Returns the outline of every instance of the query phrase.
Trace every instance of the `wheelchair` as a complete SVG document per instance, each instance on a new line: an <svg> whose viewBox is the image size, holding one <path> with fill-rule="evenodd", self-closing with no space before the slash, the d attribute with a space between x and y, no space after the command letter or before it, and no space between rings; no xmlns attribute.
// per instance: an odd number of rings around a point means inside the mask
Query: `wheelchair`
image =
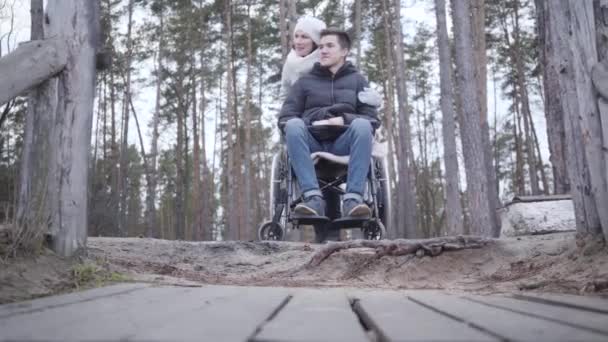
<svg viewBox="0 0 608 342"><path fill-rule="evenodd" d="M388 166L386 156L372 154L365 190L363 196L365 203L371 208L371 214L369 218L342 218L341 202L346 189L348 165L348 156L338 156L325 152L314 152L311 157L315 163L315 170L321 191L326 203L326 220L298 216L294 214L294 207L303 200L294 171L290 166L289 157L284 143L281 148L273 157L270 181L270 206L269 211L270 219L262 223L258 229L258 240L284 241L288 230L298 229L304 225L313 225L315 233L315 242L321 243L332 237L337 237L341 229L360 229L364 239L373 240L387 239L387 227L390 223L391 213L391 198Z"/></svg>

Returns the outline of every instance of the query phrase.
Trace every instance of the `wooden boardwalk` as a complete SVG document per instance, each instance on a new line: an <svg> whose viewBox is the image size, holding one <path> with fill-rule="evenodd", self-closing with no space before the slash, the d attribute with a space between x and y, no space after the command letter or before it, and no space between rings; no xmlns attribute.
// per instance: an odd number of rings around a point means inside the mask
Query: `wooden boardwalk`
<svg viewBox="0 0 608 342"><path fill-rule="evenodd" d="M254 341L258 342L335 341L361 342L382 341L608 341L608 300L565 295L545 295L481 296L433 291L389 291L354 289L331 289L266 288L221 286L187 287L156 286L144 284L123 284L113 286L19 303L0 306L0 341L51 341Z"/></svg>

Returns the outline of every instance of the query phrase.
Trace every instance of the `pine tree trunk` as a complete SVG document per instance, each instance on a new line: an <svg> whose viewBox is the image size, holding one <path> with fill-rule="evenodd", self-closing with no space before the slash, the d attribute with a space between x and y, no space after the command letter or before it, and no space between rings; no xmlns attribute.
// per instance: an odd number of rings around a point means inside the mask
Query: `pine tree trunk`
<svg viewBox="0 0 608 342"><path fill-rule="evenodd" d="M454 87L452 77L452 61L448 36L446 20L446 7L445 0L435 0L440 68L441 103L442 117L442 126L445 170L446 174L446 207L445 207L447 226L447 235L453 235L464 234L463 220L463 216L460 198L459 183L459 175L455 132L456 128L455 121L456 114L454 110L454 96L453 91Z"/></svg>
<svg viewBox="0 0 608 342"><path fill-rule="evenodd" d="M521 56L522 55L520 38L519 13L519 1L515 1L514 12L513 44L510 43L509 35L505 23L504 26L505 38L511 51L511 60L515 69L516 79L516 91L519 95L524 125L524 131L528 169L530 180L532 195L539 195L540 191L537 168L537 163L532 132L531 131L531 122L532 118L527 87L526 77L523 62Z"/></svg>
<svg viewBox="0 0 608 342"><path fill-rule="evenodd" d="M150 159L149 181L147 185L148 188L146 198L146 220L147 224L146 237L160 237L157 215L157 211L155 207L156 199L156 191L158 180L158 146L159 132L161 91L163 62L164 40L164 13L161 9L158 14L159 20L159 39L156 58L156 75L155 108L152 119L152 133Z"/></svg>
<svg viewBox="0 0 608 342"><path fill-rule="evenodd" d="M126 79L123 102L123 113L122 118L123 126L121 143L120 162L120 179L121 183L120 204L120 209L119 230L122 236L126 235L129 229L126 225L127 209L127 200L128 192L127 188L128 180L128 139L130 112L131 90L130 92L131 82L132 43L132 35L133 13L134 0L129 0L128 7L128 15L126 43L127 46L125 67Z"/></svg>
<svg viewBox="0 0 608 342"><path fill-rule="evenodd" d="M117 98L116 93L115 70L110 70L110 98L111 106L110 104L111 116L111 155L112 163L110 164L111 180L110 194L111 200L111 204L110 206L112 211L118 214L120 209L119 205L120 201L120 174L119 169L117 166L120 161L120 157L117 139L116 114L116 104ZM112 224L114 233L119 236L122 235L120 230L119 219L119 215L114 215Z"/></svg>
<svg viewBox="0 0 608 342"><path fill-rule="evenodd" d="M184 73L184 63L178 63L177 70L177 75L175 80L176 86L176 95L177 109L175 114L177 119L177 138L175 148L176 175L175 198L175 239L182 240L186 239L185 232L185 213L186 211L184 198L186 189L184 185L186 176L185 165L184 167L185 133L184 123L187 110L186 100L187 94L184 93L183 85L185 76Z"/></svg>
<svg viewBox="0 0 608 342"><path fill-rule="evenodd" d="M214 181L207 164L207 152L205 140L206 135L205 122L205 114L207 109L206 88L206 83L204 76L201 77L200 112L201 117L200 122L201 150L202 163L201 202L202 225L199 238L203 240L211 240L211 227L213 223L212 218L213 215L211 209L213 201L213 187ZM203 69L203 75L205 75L205 61L203 52L201 50L200 57L200 63Z"/></svg>
<svg viewBox="0 0 608 342"><path fill-rule="evenodd" d="M17 206L17 224L25 231L37 231L46 225L47 218L39 214L48 212L49 206L46 196L47 186L51 175L47 169L52 151L52 130L55 123L57 87L57 79L53 78L44 82L38 87L32 90L29 95L25 123L20 175L20 182ZM44 40L43 0L31 0L31 40Z"/></svg>
<svg viewBox="0 0 608 342"><path fill-rule="evenodd" d="M244 147L244 193L244 206L245 222L244 231L245 235L241 238L245 240L250 240L254 235L254 227L252 219L252 211L253 207L251 186L251 161L253 153L251 147L252 142L251 139L251 125L252 117L251 113L252 93L252 88L251 83L253 82L252 73L253 56L252 43L252 30L251 9L250 1L247 2L247 15L248 19L247 24L247 63L245 99L244 115L245 135L243 147Z"/></svg>
<svg viewBox="0 0 608 342"><path fill-rule="evenodd" d="M362 35L361 24L362 18L361 20L362 15L361 11L362 11L361 0L355 0L355 22L354 24L355 28L355 32L356 38L355 36L356 48L356 64L357 68L361 69L361 45Z"/></svg>
<svg viewBox="0 0 608 342"><path fill-rule="evenodd" d="M198 116L197 87L193 86L192 89L192 113L191 111L192 123L193 149L193 185L191 193L192 197L191 202L193 214L192 227L191 231L192 233L191 239L196 241L200 240L202 228L202 219L201 174L200 167L201 161L200 142L198 126ZM195 65L194 60L194 53L193 55L193 63L191 64ZM197 85L196 80L193 85Z"/></svg>
<svg viewBox="0 0 608 342"><path fill-rule="evenodd" d="M595 87L600 117L600 125L601 140L603 143L601 151L603 152L603 167L602 171L604 183L604 190L608 192L608 90L608 59L608 1L604 0L594 0L593 4L595 17L597 51L598 63L593 67L592 72L593 83ZM605 196L603 200L596 198L596 204L598 208L604 208L608 207L608 203ZM608 226L602 217L602 229L605 241L608 241Z"/></svg>
<svg viewBox="0 0 608 342"><path fill-rule="evenodd" d="M477 86L475 72L471 26L469 5L467 1L457 0L452 2L453 10L453 18L455 34L455 57L458 70L457 83L463 110L462 121L460 125L466 172L468 202L470 214L470 230L472 234L487 236L493 235L492 212L495 209L491 207L488 191L491 185L488 179L485 158L485 148L480 130L481 124L481 117L479 105L477 98Z"/></svg>
<svg viewBox="0 0 608 342"><path fill-rule="evenodd" d="M107 119L108 115L107 104L108 99L107 92L107 73L104 73L102 81L104 83L100 86L103 88L101 96L100 101L103 101L103 114L102 137L102 147L104 164L107 164L109 154L108 153L108 144L107 140L108 130L108 124ZM102 171L106 172L105 168L102 168Z"/></svg>
<svg viewBox="0 0 608 342"><path fill-rule="evenodd" d="M500 233L500 222L496 211L501 207L495 170L492 164L492 153L489 130L487 100L487 57L486 44L485 21L485 0L474 0L471 7L472 21L473 43L475 51L474 57L477 68L476 78L479 94L478 98L481 118L481 133L484 150L485 167L489 184L488 195L488 199L490 203L491 213L492 233L494 237L498 237Z"/></svg>
<svg viewBox="0 0 608 342"><path fill-rule="evenodd" d="M399 150L395 147L394 120L394 95L395 91L394 80L392 76L394 69L393 55L391 41L390 24L388 15L382 14L385 39L385 56L386 64L385 66L380 62L383 66L384 84L384 99L385 105L384 109L385 129L387 133L388 147L388 162L391 192L391 194L395 194L395 186L392 185L397 183L395 168L395 150ZM392 214L387 229L388 236L393 238L406 236L404 229L406 223L402 222L402 216ZM395 201L391 198L391 203L400 203L401 194L397 193L399 200ZM385 2L383 0L384 8L386 8ZM396 212L395 209L390 212Z"/></svg>
<svg viewBox="0 0 608 342"><path fill-rule="evenodd" d="M513 121L513 131L515 146L516 167L515 171L514 184L514 190L516 194L521 195L525 195L524 163L523 149L522 144L521 133L521 116L519 110L519 102L518 97L519 96L515 95L515 101L513 113L514 118Z"/></svg>
<svg viewBox="0 0 608 342"><path fill-rule="evenodd" d="M226 99L227 103L226 107L227 127L226 151L227 155L227 170L224 172L227 173L227 206L225 215L228 215L227 226L228 230L226 238L234 240L238 235L238 214L237 197L239 194L234 191L238 183L234 157L236 148L233 142L233 131L235 126L234 119L234 108L233 67L232 40L231 31L232 23L231 12L232 0L226 0L225 7L224 40L226 44L227 61L226 80Z"/></svg>
<svg viewBox="0 0 608 342"><path fill-rule="evenodd" d="M550 19L545 9L546 5L546 0L535 0L538 26L540 58L543 73L544 101L544 108L547 125L547 135L553 174L553 192L556 194L562 194L569 193L571 189L566 164L566 140L564 128L564 114L559 93L559 76L556 72L557 70L548 66L547 56L555 55L555 48L552 44L550 28L546 23Z"/></svg>
<svg viewBox="0 0 608 342"><path fill-rule="evenodd" d="M287 25L287 2L290 0L279 0L279 31L281 44L282 60L283 65L290 50L289 43L290 37L287 36L289 31Z"/></svg>
<svg viewBox="0 0 608 342"><path fill-rule="evenodd" d="M290 50L293 43L294 32L295 26L297 22L297 13L296 4L297 0L287 0L288 2L288 6L287 10L289 30L288 33L288 51Z"/></svg>
<svg viewBox="0 0 608 342"><path fill-rule="evenodd" d="M608 200L606 194L606 175L601 173L603 160L601 128L596 98L591 80L590 71L597 61L598 55L596 48L596 34L592 2L567 0L561 2L545 1L546 23L549 32L548 36L554 51L546 54L548 65L559 77L559 94L564 112L564 124L566 136L568 174L570 178L578 232L584 234L601 234L604 228L604 235L608 235Z"/></svg>
<svg viewBox="0 0 608 342"><path fill-rule="evenodd" d="M400 16L401 5L400 0L391 0L392 8L387 5L386 14L391 18L392 24L394 42L395 68L396 85L399 107L399 147L401 151L400 155L399 176L399 192L403 197L398 211L403 217L403 221L404 225L403 230L406 238L415 238L419 236L417 227L416 208L416 197L415 178L410 166L411 158L411 142L409 118L409 108L406 83L403 38Z"/></svg>

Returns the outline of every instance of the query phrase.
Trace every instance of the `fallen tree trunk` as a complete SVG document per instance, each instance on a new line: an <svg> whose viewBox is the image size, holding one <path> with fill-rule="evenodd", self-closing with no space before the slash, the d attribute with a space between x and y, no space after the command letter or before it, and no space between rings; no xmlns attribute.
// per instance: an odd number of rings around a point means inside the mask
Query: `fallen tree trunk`
<svg viewBox="0 0 608 342"><path fill-rule="evenodd" d="M10 100L18 96L33 87L38 85L63 70L67 62L68 50L67 45L63 39L55 38L54 39L30 41L21 45L14 51L0 59L0 75L2 75L2 82L0 82L0 105L4 104Z"/></svg>
<svg viewBox="0 0 608 342"><path fill-rule="evenodd" d="M410 254L436 256L445 251L453 251L465 249L481 248L493 240L491 239L475 236L462 236L442 237L427 239L407 239L385 240L355 240L339 242L331 242L315 253L305 267L315 267L319 265L333 254L342 250L356 248L366 248L375 249L377 259L383 256L401 256Z"/></svg>

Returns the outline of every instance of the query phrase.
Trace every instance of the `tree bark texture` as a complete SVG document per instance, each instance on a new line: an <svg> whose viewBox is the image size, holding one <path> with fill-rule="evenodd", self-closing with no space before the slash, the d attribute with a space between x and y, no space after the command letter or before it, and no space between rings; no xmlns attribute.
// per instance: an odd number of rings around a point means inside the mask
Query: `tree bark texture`
<svg viewBox="0 0 608 342"><path fill-rule="evenodd" d="M201 190L202 186L201 181L201 167L200 140L198 126L198 103L197 86L192 86L192 110L191 114L192 120L193 152L193 176L192 174L193 182L191 193L192 198L191 203L193 214L191 233L192 231L191 240L200 240L202 228L202 203ZM193 63L191 64L195 65L194 59L195 55L193 53L192 57ZM196 81L192 84L197 85Z"/></svg>
<svg viewBox="0 0 608 342"><path fill-rule="evenodd" d="M245 134L243 147L244 147L243 161L244 163L244 207L245 223L243 240L250 240L255 234L255 228L252 220L252 216L254 207L252 199L252 188L251 179L252 175L251 168L251 162L253 155L251 146L252 142L251 134L252 128L252 97L253 97L251 84L253 80L252 74L253 62L252 31L252 24L250 12L250 4L248 3L247 11L248 11L247 49L246 82L244 116Z"/></svg>
<svg viewBox="0 0 608 342"><path fill-rule="evenodd" d="M355 25L356 58L356 64L357 68L361 69L361 53L362 27L361 29L362 21L362 15L361 13L362 9L361 0L355 0L355 20L354 27Z"/></svg>
<svg viewBox="0 0 608 342"><path fill-rule="evenodd" d="M289 41L291 38L287 36L289 31L287 25L287 2L290 0L279 0L279 32L281 44L282 60L283 65L290 50L289 47Z"/></svg>
<svg viewBox="0 0 608 342"><path fill-rule="evenodd" d="M454 96L453 92L454 88L452 77L452 61L446 21L446 7L445 0L435 0L438 41L437 39L440 67L441 106L442 112L442 126L445 170L446 174L446 188L445 192L446 200L445 213L446 211L447 231L448 235L456 235L464 233L463 220L463 213L460 199L458 162L457 157L455 132L456 128L455 120L456 114L454 108Z"/></svg>
<svg viewBox="0 0 608 342"><path fill-rule="evenodd" d="M455 58L458 69L457 84L463 110L462 121L460 125L466 172L468 205L470 214L470 233L477 235L490 236L494 234L492 229L493 225L492 203L489 196L489 187L491 187L488 177L485 160L485 148L480 129L481 125L481 117L477 95L477 86L475 72L469 4L466 0L454 0L452 4L453 8L453 17L455 36Z"/></svg>
<svg viewBox="0 0 608 342"><path fill-rule="evenodd" d="M394 67L392 48L390 44L390 31L389 18L381 12L384 24L383 26L385 39L384 50L384 57L379 63L382 70L384 95L383 122L384 129L386 132L386 138L388 142L388 161L391 195L395 194L395 190L397 182L395 168L396 155L394 125L394 96L395 92L394 79L392 75ZM402 225L397 222L396 215L391 213L387 229L387 233L390 238L400 236L402 236ZM392 203L399 203L393 198L391 198Z"/></svg>
<svg viewBox="0 0 608 342"><path fill-rule="evenodd" d="M158 12L159 22L159 40L156 55L156 64L155 68L156 73L155 88L155 107L152 119L152 133L150 157L150 169L149 182L147 185L148 189L146 199L146 237L160 237L158 222L158 214L155 206L156 200L156 191L158 180L158 148L159 130L161 103L161 93L164 45L164 14L162 10Z"/></svg>
<svg viewBox="0 0 608 342"><path fill-rule="evenodd" d="M121 189L120 198L120 208L119 231L121 235L125 236L128 231L128 227L126 227L127 211L128 183L128 137L130 116L131 86L132 39L133 13L134 0L129 0L128 5L128 15L126 43L126 53L125 70L126 76L123 103L122 119L123 125L120 156L120 166L119 170L120 174Z"/></svg>
<svg viewBox="0 0 608 342"><path fill-rule="evenodd" d="M50 147L50 130L53 124L53 112L41 117L36 120L35 114L41 110L37 106L52 107L56 94L56 79L44 81L48 85L52 85L50 91L44 91L45 87L41 86L33 89L29 95L25 123L23 147L21 161L20 184L17 207L17 222L25 234L28 230L40 231L41 221L35 214L46 211L46 201L43 193L46 189L47 179L47 171L41 167L37 167L32 163L39 163L46 166ZM31 41L44 40L43 4L42 0L31 0ZM33 189L37 194L30 193Z"/></svg>
<svg viewBox="0 0 608 342"><path fill-rule="evenodd" d="M409 106L407 94L406 75L404 56L403 36L400 18L401 0L382 0L388 1L391 6L386 6L386 15L388 15L392 22L394 50L395 71L399 116L399 147L401 151L399 163L399 192L401 197L400 204L401 208L397 210L398 214L403 216L401 222L405 225L402 229L404 233L404 237L411 238L419 237L416 214L416 194L414 174L411 169L410 163L411 159L411 139L409 117Z"/></svg>
<svg viewBox="0 0 608 342"><path fill-rule="evenodd" d="M500 221L497 214L497 210L501 207L498 191L498 187L497 182L494 165L492 163L492 146L490 142L490 136L488 119L487 90L487 54L485 24L485 0L473 0L471 4L471 21L472 27L475 62L477 67L476 78L479 97L478 95L481 120L481 134L483 143L486 172L489 185L488 194L491 207L492 229L493 236L498 237L500 233Z"/></svg>
<svg viewBox="0 0 608 342"><path fill-rule="evenodd" d="M553 190L554 194L562 194L569 193L571 189L566 163L566 152L567 148L564 127L564 113L562 107L560 96L559 81L559 75L555 67L549 67L549 63L548 56L552 56L556 54L555 48L552 44L551 31L547 23L550 19L546 10L546 0L535 0L538 26L540 58L542 66L543 76L545 119L547 123L547 135L553 175Z"/></svg>
<svg viewBox="0 0 608 342"><path fill-rule="evenodd" d="M46 40L38 40L25 43L10 53L0 58L0 75L2 75L2 82L0 82L0 106L4 104L28 90L42 83L63 70L68 61L68 48L65 41L57 37Z"/></svg>
<svg viewBox="0 0 608 342"><path fill-rule="evenodd" d="M297 11L296 4L297 0L287 0L288 4L287 12L287 16L289 28L288 33L288 51L290 51L293 43L294 32L295 26L297 22Z"/></svg>
<svg viewBox="0 0 608 342"><path fill-rule="evenodd" d="M383 8L384 12L379 15L382 15L385 40L384 48L385 48L384 78L384 90L385 102L384 111L385 129L387 133L388 147L388 163L391 182L396 184L395 159L394 153L399 149L395 147L394 118L395 111L394 108L394 98L395 90L393 72L394 72L393 49L391 43L390 19L386 13L386 2L383 0ZM402 224L402 217L400 214L398 221L396 218L397 215L392 215L389 226L386 231L389 237L405 236L403 231L404 223ZM395 201L391 199L392 203L398 203L399 206L401 201ZM403 196L400 194L397 195L399 199ZM391 187L393 190L395 187Z"/></svg>
<svg viewBox="0 0 608 342"><path fill-rule="evenodd" d="M47 8L48 25L45 29L49 36L56 36L67 41L68 62L64 71L58 77L56 106L37 112L37 118L46 115L51 112L55 113L49 164L44 166L49 171L47 196L49 207L46 215L49 219L48 230L52 238L52 248L60 255L69 256L86 244L88 221L88 177L95 83L95 57L98 44L99 16L99 2L49 0Z"/></svg>
<svg viewBox="0 0 608 342"><path fill-rule="evenodd" d="M564 124L566 136L568 173L570 178L578 232L585 234L600 234L603 228L608 231L608 220L606 184L606 177L602 173L601 123L598 113L597 104L591 79L591 68L597 63L596 36L592 2L564 0L559 2L545 1L546 23L549 32L550 42L554 49L552 54L547 54L548 67L553 68L559 76L559 86L564 114Z"/></svg>
<svg viewBox="0 0 608 342"><path fill-rule="evenodd" d="M232 21L231 12L232 0L225 1L225 20L224 24L226 49L226 62L227 67L226 74L226 99L227 103L226 107L227 127L227 135L225 152L227 153L227 198L228 198L226 210L227 220L227 231L226 238L231 239L236 239L238 235L238 220L239 222L237 199L238 193L234 191L237 186L239 176L235 169L234 155L236 148L233 142L235 122L234 121L234 106L233 67L232 38L231 33Z"/></svg>

